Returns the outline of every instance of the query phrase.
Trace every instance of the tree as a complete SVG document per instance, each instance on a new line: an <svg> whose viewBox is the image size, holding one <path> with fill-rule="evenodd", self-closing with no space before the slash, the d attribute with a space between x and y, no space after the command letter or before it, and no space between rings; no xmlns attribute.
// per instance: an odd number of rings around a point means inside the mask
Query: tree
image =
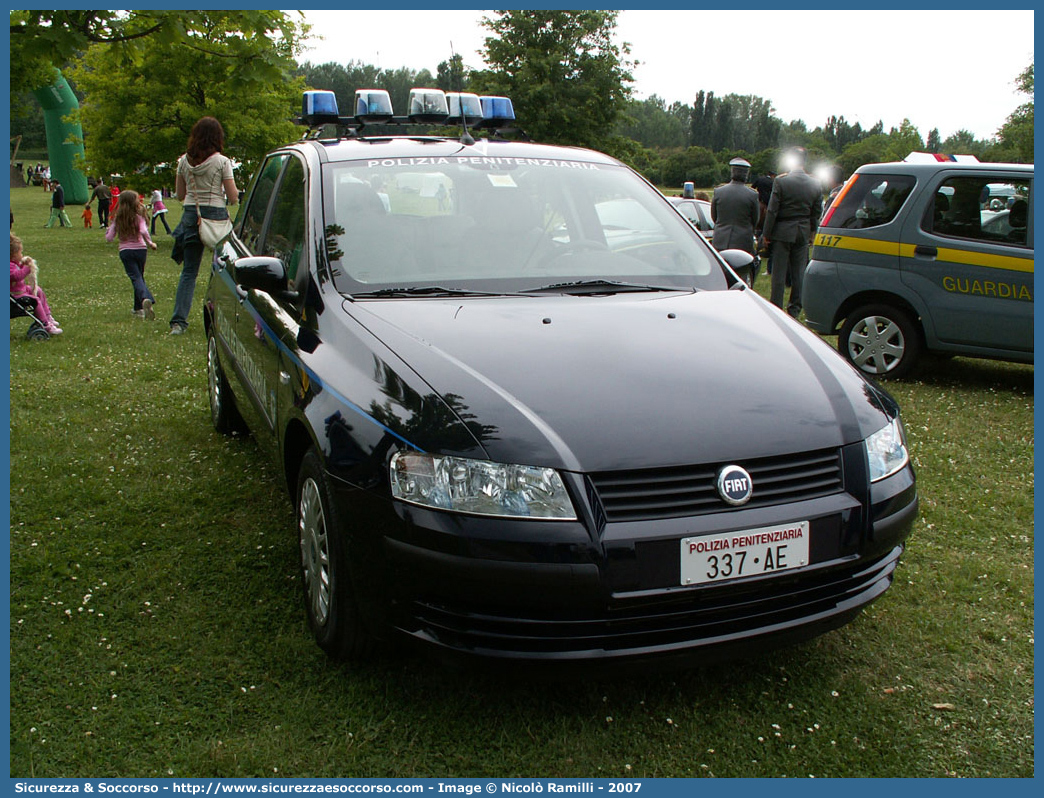
<svg viewBox="0 0 1044 798"><path fill-rule="evenodd" d="M982 156L987 146L985 142L976 140L974 134L965 129L961 129L945 139L940 146L940 151L949 154L956 154L973 155L977 157Z"/></svg>
<svg viewBox="0 0 1044 798"><path fill-rule="evenodd" d="M1009 117L998 133L1002 145L1013 152L1017 160L1024 163L1034 163L1034 66L1032 62L1016 79L1016 84L1019 91L1028 95L1029 101L1018 107Z"/></svg>
<svg viewBox="0 0 1044 798"><path fill-rule="evenodd" d="M455 54L447 61L440 62L437 68L435 83L436 87L448 92L454 91L458 92L471 91L468 87L470 78L461 55Z"/></svg>
<svg viewBox="0 0 1044 798"><path fill-rule="evenodd" d="M551 143L577 145L610 150L617 123L623 118L631 92L632 63L623 58L630 52L627 43L618 46L613 41L618 11L507 10L494 12L494 17L484 17L481 24L494 35L486 37L483 56L490 69L472 73L472 84L481 92L511 97L521 127L533 138Z"/></svg>
<svg viewBox="0 0 1044 798"><path fill-rule="evenodd" d="M899 128L891 128L888 137L889 142L884 154L884 160L889 161L901 161L912 152L924 151L924 143L917 128L908 119L904 119Z"/></svg>
<svg viewBox="0 0 1044 798"><path fill-rule="evenodd" d="M10 12L10 85L32 89L50 84L52 68L63 68L94 45L108 46L120 67L140 67L146 52L184 46L204 55L216 55L228 62L227 79L244 91L282 79L285 75L285 58L296 54L309 28L280 11L181 11L159 10L118 11L96 10L20 10ZM239 35L225 37L218 52L212 46L206 35L217 26L234 31Z"/></svg>
<svg viewBox="0 0 1044 798"><path fill-rule="evenodd" d="M618 125L618 131L621 135L634 140L643 146L662 149L680 148L686 146L688 135L688 124L689 108L679 103L674 103L668 108L664 100L655 94L644 101L629 101L626 118Z"/></svg>
<svg viewBox="0 0 1044 798"><path fill-rule="evenodd" d="M85 96L79 114L84 131L88 173L96 174L124 174L129 186L154 189L157 179L172 186L172 166L183 151L191 126L204 114L220 118L227 137L226 155L245 166L239 181L245 181L259 158L270 149L300 135L290 120L299 109L304 80L290 78L296 66L291 41L254 42L254 49L267 52L261 73L246 78L252 90L242 90L246 65L240 58L242 33L234 14L198 12L195 31L180 45L148 48L138 53L139 66L128 68L123 51L108 44L94 44L69 72ZM154 177L153 169L162 163L167 167ZM261 74L277 76L266 82Z"/></svg>
<svg viewBox="0 0 1044 798"><path fill-rule="evenodd" d="M929 134L926 143L926 150L930 153L937 153L941 152L941 140L938 128L933 128Z"/></svg>

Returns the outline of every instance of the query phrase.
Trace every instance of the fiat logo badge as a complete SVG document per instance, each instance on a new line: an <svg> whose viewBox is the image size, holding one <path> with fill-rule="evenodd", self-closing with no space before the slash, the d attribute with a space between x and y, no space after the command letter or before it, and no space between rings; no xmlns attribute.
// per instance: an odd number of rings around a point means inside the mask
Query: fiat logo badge
<svg viewBox="0 0 1044 798"><path fill-rule="evenodd" d="M746 504L751 499L753 487L750 475L745 469L736 465L727 465L718 472L717 483L717 490L722 499L727 503L734 506L740 506Z"/></svg>

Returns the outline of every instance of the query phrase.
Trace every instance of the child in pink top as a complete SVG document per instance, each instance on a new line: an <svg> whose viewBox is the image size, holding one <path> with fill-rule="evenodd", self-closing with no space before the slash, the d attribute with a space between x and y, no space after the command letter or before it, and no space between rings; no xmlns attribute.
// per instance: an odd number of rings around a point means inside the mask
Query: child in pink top
<svg viewBox="0 0 1044 798"><path fill-rule="evenodd" d="M44 325L48 333L54 336L63 332L52 316L44 291L36 282L36 264L32 258L24 255L22 241L11 232L10 237L11 252L10 257L10 294L15 297L29 296L36 299L36 315Z"/></svg>
<svg viewBox="0 0 1044 798"><path fill-rule="evenodd" d="M119 237L119 256L133 287L134 301L132 312L136 317L151 320L155 318L154 305L154 298L144 279L144 271L148 248L156 249L157 245L152 241L139 195L135 191L125 190L119 196L119 202L111 223L106 232L106 240L110 242Z"/></svg>

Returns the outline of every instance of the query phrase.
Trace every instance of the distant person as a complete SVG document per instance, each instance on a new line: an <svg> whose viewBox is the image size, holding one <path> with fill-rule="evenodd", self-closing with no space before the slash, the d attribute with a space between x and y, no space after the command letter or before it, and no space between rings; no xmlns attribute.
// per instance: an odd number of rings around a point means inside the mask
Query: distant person
<svg viewBox="0 0 1044 798"><path fill-rule="evenodd" d="M106 232L106 241L119 240L119 257L132 284L133 294L133 303L132 312L136 317L152 321L156 317L153 309L154 298L145 281L144 274L148 249L156 250L157 246L151 239L141 199L136 192L128 190L121 193L120 200L112 221Z"/></svg>
<svg viewBox="0 0 1044 798"><path fill-rule="evenodd" d="M117 183L114 182L110 188L110 214L115 214L119 200L121 190Z"/></svg>
<svg viewBox="0 0 1044 798"><path fill-rule="evenodd" d="M63 332L53 317L45 294L38 282L38 267L33 258L24 255L22 241L11 232L10 237L10 292L12 297L32 297L36 302L35 314L44 325L47 332L52 335L57 335Z"/></svg>
<svg viewBox="0 0 1044 798"><path fill-rule="evenodd" d="M93 212L89 205L85 205L81 215L84 223L84 227L89 229L93 227Z"/></svg>
<svg viewBox="0 0 1044 798"><path fill-rule="evenodd" d="M65 203L64 190L59 181L54 179L50 216L44 227L51 229L56 221L63 227L72 227L71 222L65 210Z"/></svg>
<svg viewBox="0 0 1044 798"><path fill-rule="evenodd" d="M760 208L757 191L746 184L751 164L743 158L735 158L730 161L730 182L715 188L711 202L711 218L714 223L712 243L717 250L740 249L754 256L755 262L752 268L752 284L757 276L757 250L755 240L755 229L760 216Z"/></svg>
<svg viewBox="0 0 1044 798"><path fill-rule="evenodd" d="M824 188L827 190L827 196L824 202L823 209L824 215L841 191L844 185L843 171L840 166L832 165L827 170L827 174Z"/></svg>
<svg viewBox="0 0 1044 798"><path fill-rule="evenodd" d="M97 200L98 208L99 225L103 228L107 228L109 223L109 215L111 196L109 188L105 185L102 177L99 178L87 203L88 209L93 201Z"/></svg>
<svg viewBox="0 0 1044 798"><path fill-rule="evenodd" d="M180 158L177 165L176 196L183 204L183 216L173 233L175 242L172 258L183 265L177 288L173 312L170 322L170 334L177 335L186 332L197 277L204 249L198 230L198 220L200 216L208 219L221 220L229 218L227 206L238 203L239 192L234 179L231 161L222 153L225 143L225 133L220 123L215 117L203 117L194 124L189 136L185 153Z"/></svg>
<svg viewBox="0 0 1044 798"><path fill-rule="evenodd" d="M822 215L823 198L821 183L805 172L806 150L802 147L794 147L786 155L790 168L787 173L776 178L767 208L762 235L765 244L769 247L772 267L771 302L782 309L786 283L789 276L791 290L786 312L796 319L802 310L802 286L812 236Z"/></svg>
<svg viewBox="0 0 1044 798"><path fill-rule="evenodd" d="M157 219L161 221L163 226L168 234L171 234L171 229L166 219L166 215L168 211L164 201L162 192L158 189L152 191L150 199L150 207L152 216L151 229L151 234L155 236Z"/></svg>

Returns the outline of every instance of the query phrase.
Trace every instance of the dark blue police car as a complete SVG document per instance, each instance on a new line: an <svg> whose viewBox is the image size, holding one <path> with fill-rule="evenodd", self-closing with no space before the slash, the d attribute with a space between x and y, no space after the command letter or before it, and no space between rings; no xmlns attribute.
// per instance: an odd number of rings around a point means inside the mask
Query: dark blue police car
<svg viewBox="0 0 1044 798"><path fill-rule="evenodd" d="M658 191L626 166L597 152L516 141L501 129L514 118L507 100L424 90L411 95L411 114L396 118L381 92L359 92L356 117L339 117L329 93L308 93L304 119L314 130L266 156L253 179L230 237L217 248L204 308L212 421L223 432L246 426L279 463L295 506L307 619L320 646L335 657L362 657L381 641L411 638L445 653L504 660L646 662L660 657L691 665L807 638L847 622L888 588L917 508L915 481L896 402L815 336L745 287L741 276L750 256L715 252ZM454 136L372 133L377 123L443 123L464 130Z"/></svg>

